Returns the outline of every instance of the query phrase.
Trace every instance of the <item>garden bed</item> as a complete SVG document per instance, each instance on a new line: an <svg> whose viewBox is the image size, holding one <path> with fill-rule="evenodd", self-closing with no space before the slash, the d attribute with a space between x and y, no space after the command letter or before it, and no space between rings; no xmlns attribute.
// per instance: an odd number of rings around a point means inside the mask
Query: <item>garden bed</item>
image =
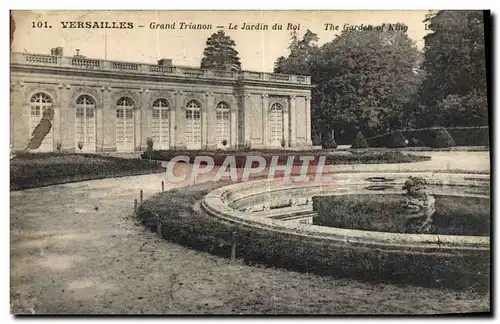
<svg viewBox="0 0 500 324"><path fill-rule="evenodd" d="M160 161L168 161L177 156L187 156L192 164L197 156L207 156L213 158L215 166L220 166L228 156L235 156L236 167L244 167L248 156L258 156L264 158L267 164L271 163L272 158L278 156L278 164L285 164L290 157L294 157L293 165L302 165L301 156L314 156L315 158L309 165L317 164L320 156L325 156L325 164L330 165L353 164L370 164L393 163L406 163L424 161L430 160L432 157L419 155L407 154L397 151L384 151L380 152L375 150L365 151L343 151L321 150L301 151L267 150L258 150L245 152L237 151L228 151L222 150L216 151L196 150L190 151L160 150L155 150L150 153L145 151L141 156L144 159L150 159Z"/></svg>
<svg viewBox="0 0 500 324"><path fill-rule="evenodd" d="M90 180L105 178L147 174L164 171L160 163L137 159L130 159L92 154L62 153L30 153L25 154L19 154L10 160L10 190L17 190L47 186L57 184Z"/></svg>
<svg viewBox="0 0 500 324"><path fill-rule="evenodd" d="M230 257L234 233L237 242L236 257L242 259L248 264L257 263L297 271L337 277L346 277L375 282L403 283L431 287L445 287L457 289L475 289L484 290L489 288L489 253L480 251L475 255L468 254L422 253L398 251L384 251L368 247L315 239L287 233L278 233L269 229L262 228L258 229L222 221L210 215L200 207L200 200L209 192L230 182L208 182L166 192L153 197L140 206L137 217L141 223L152 230L156 230L157 224L161 223L161 236L170 241L202 251L225 257Z"/></svg>

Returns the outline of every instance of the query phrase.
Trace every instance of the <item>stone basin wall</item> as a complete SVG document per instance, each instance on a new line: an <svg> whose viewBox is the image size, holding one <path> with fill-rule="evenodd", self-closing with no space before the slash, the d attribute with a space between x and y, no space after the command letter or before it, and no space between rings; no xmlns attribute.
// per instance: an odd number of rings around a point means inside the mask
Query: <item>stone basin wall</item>
<svg viewBox="0 0 500 324"><path fill-rule="evenodd" d="M390 189L382 193L402 193L401 187L408 175L399 173L349 173L344 174L334 174L320 183L284 183L279 180L261 180L231 185L214 190L205 196L202 203L203 208L211 215L223 222L237 227L242 238L239 243L242 255L245 259L256 259L262 262L293 269L309 271L324 274L346 276L376 280L387 278L397 281L425 285L448 284L452 286L477 287L486 288L489 284L490 250L490 237L419 234L409 234L374 232L317 226L308 224L282 222L262 216L258 217L236 210L230 206L251 195L261 195L266 193L293 190L311 195L331 194L375 193L364 188L375 183L384 183L394 185L394 189ZM489 175L454 173L411 173L411 175L426 177L430 186L444 190L451 191L453 195L488 197L484 195L464 193L469 188L489 188Z"/></svg>

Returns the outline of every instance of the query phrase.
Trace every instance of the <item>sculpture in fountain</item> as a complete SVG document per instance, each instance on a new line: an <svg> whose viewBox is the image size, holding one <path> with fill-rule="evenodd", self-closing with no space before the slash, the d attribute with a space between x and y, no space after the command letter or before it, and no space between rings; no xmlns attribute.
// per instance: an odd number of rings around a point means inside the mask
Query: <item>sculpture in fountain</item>
<svg viewBox="0 0 500 324"><path fill-rule="evenodd" d="M424 233L429 233L432 228L432 224L433 220L432 217L435 212L435 197L428 192L427 187L427 181L423 178L410 176L408 180L406 180L402 189L406 191L403 195L404 199L403 208L409 212L408 217L409 221L407 229L409 232Z"/></svg>

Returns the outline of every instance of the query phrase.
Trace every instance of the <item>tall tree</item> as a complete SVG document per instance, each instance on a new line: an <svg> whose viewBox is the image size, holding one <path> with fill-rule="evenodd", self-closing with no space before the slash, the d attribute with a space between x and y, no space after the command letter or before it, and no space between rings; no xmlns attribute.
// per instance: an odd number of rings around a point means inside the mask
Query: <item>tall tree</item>
<svg viewBox="0 0 500 324"><path fill-rule="evenodd" d="M414 42L401 30L388 30L381 32L375 29L364 31L345 30L332 41L323 45L313 63L312 76L313 82L317 85L313 92L313 115L319 128L322 133L329 133L333 127L336 132L345 132L352 135L360 130L367 135L372 135L401 127L403 112L402 108L417 90L423 76L418 73L418 63L421 58Z"/></svg>
<svg viewBox="0 0 500 324"><path fill-rule="evenodd" d="M418 101L414 108L414 117L418 126L449 125L456 119L456 124L481 125L486 125L488 121L487 116L485 52L483 17L483 11L455 10L454 11L443 10L429 15L425 20L432 32L425 37L425 55L423 63L427 76L419 92ZM451 105L457 105L454 109Z"/></svg>
<svg viewBox="0 0 500 324"><path fill-rule="evenodd" d="M205 49L203 54L204 56L201 61L201 69L214 69L232 71L237 71L241 70L241 64L239 55L235 48L235 42L230 37L225 34L223 30L219 30L218 32L211 35L207 40Z"/></svg>
<svg viewBox="0 0 500 324"><path fill-rule="evenodd" d="M290 43L288 47L290 52L288 57L281 56L276 60L274 67L274 72L279 73L303 75L310 75L311 69L310 62L314 56L318 53L318 46L317 44L318 38L317 34L313 33L308 29L301 39L298 38L296 31L293 31L290 35Z"/></svg>

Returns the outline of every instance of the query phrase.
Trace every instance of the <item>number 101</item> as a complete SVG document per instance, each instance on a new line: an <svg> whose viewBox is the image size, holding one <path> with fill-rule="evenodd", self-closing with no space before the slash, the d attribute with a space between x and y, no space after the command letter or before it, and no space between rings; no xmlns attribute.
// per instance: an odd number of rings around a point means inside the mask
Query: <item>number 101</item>
<svg viewBox="0 0 500 324"><path fill-rule="evenodd" d="M44 22L40 21L36 21L38 22L33 21L32 24L32 28L50 28L47 21Z"/></svg>

